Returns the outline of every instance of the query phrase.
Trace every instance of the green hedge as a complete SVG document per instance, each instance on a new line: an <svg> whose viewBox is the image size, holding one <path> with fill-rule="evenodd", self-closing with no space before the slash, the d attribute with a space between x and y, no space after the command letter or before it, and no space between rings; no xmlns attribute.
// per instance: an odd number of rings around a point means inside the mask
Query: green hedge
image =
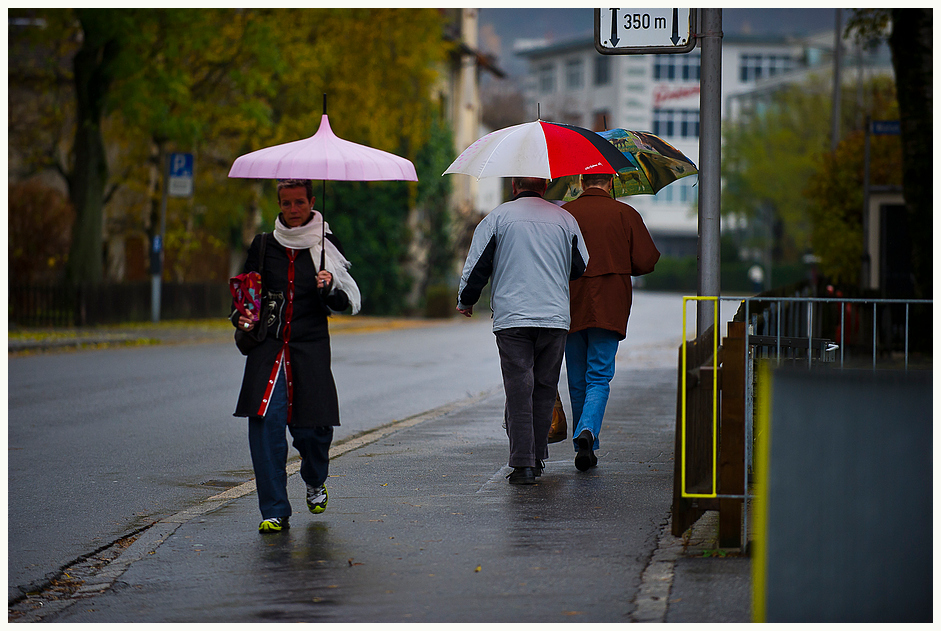
<svg viewBox="0 0 941 631"><path fill-rule="evenodd" d="M697 262L695 258L661 258L653 273L642 277L643 289L692 293L697 291L698 281ZM748 294L754 293L754 289L748 275L748 270L754 264L749 262L727 262L720 265L720 285L722 292L740 292ZM781 286L804 280L808 277L808 268L802 264L774 265L772 276L773 286Z"/></svg>

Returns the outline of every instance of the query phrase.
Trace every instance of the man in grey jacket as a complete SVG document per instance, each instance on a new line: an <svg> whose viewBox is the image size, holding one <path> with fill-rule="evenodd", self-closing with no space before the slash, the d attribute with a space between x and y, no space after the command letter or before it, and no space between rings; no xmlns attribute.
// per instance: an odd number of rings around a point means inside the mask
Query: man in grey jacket
<svg viewBox="0 0 941 631"><path fill-rule="evenodd" d="M577 223L569 213L543 198L547 185L546 179L513 177L512 181L513 199L497 207L477 225L463 270L458 296L457 310L469 318L483 288L491 278L491 308L493 312L493 329L499 350L506 397L505 416L510 452L508 465L513 469L507 477L511 484L533 484L541 473L548 454L548 437L570 319L569 298L569 281L579 278L586 268L589 256Z"/></svg>

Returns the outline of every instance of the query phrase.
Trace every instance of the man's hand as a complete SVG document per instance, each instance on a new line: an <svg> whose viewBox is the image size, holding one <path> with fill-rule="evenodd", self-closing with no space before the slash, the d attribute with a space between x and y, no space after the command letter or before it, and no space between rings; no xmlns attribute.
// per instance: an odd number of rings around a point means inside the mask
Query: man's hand
<svg viewBox="0 0 941 631"><path fill-rule="evenodd" d="M473 307L472 305L462 309L463 308L457 307L457 310L462 314L467 317L471 317L473 313Z"/></svg>

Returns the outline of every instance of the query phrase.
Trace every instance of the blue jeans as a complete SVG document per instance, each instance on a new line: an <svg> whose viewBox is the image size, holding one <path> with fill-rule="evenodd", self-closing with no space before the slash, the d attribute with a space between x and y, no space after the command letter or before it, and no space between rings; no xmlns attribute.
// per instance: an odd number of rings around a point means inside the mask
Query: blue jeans
<svg viewBox="0 0 941 631"><path fill-rule="evenodd" d="M333 427L297 427L287 424L287 395L283 371L278 377L266 415L262 417L254 416L249 418L249 442L256 483L260 511L263 519L291 516L292 512L287 492L286 465L288 450L285 427L289 427L293 440L293 445L302 457L300 475L308 485L319 486L324 483L328 475L329 451L333 436Z"/></svg>
<svg viewBox="0 0 941 631"><path fill-rule="evenodd" d="M610 389L609 384L615 373L615 357L619 343L620 334L600 328L590 328L568 335L566 343L565 354L568 384L574 424L573 443L577 452L578 446L575 440L583 430L588 429L594 438L593 450L599 449L599 436Z"/></svg>

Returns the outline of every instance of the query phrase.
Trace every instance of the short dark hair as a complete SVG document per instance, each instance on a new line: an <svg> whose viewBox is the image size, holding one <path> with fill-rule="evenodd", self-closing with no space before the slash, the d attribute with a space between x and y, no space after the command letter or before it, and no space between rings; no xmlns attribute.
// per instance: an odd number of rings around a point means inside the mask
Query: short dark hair
<svg viewBox="0 0 941 631"><path fill-rule="evenodd" d="M513 177L511 181L515 184L517 191L530 191L538 193L541 195L545 194L549 182L545 178L529 177Z"/></svg>
<svg viewBox="0 0 941 631"><path fill-rule="evenodd" d="M580 177L585 188L596 186L601 187L613 180L613 174L592 173L594 174L584 174Z"/></svg>
<svg viewBox="0 0 941 631"><path fill-rule="evenodd" d="M285 180L278 180L277 193L278 200L280 203L280 193L282 189L290 188L305 187L308 201L313 199L313 186L311 180L291 179L287 179Z"/></svg>

